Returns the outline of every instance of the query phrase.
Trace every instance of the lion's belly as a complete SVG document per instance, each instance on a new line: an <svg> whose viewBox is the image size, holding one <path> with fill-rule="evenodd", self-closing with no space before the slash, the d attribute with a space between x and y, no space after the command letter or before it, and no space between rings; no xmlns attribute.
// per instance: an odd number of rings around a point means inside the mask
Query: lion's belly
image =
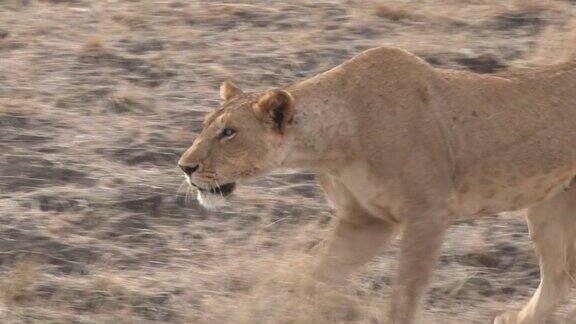
<svg viewBox="0 0 576 324"><path fill-rule="evenodd" d="M464 182L460 189L456 199L450 204L450 212L456 216L479 216L492 214L507 211L520 210L528 207L555 195L570 186L573 178L576 174L576 170L567 171L563 170L553 172L548 174L544 174L518 179L511 179L507 181L501 181L483 178L473 181Z"/></svg>
<svg viewBox="0 0 576 324"><path fill-rule="evenodd" d="M488 215L506 211L521 210L553 196L572 185L576 185L576 180L572 183L576 176L576 167L563 167L544 173L540 173L523 177L518 174L509 173L501 176L470 177L462 180L462 184L454 195L446 198L447 212L455 217ZM370 174L367 168L360 164L355 166L354 172L342 172L338 178L341 183L360 205L365 210L375 216L388 217L392 216L397 220L401 220L402 216L397 212L410 207L402 205L414 201L405 196L406 192L399 191L397 187L392 187ZM411 188L416 192L416 188Z"/></svg>

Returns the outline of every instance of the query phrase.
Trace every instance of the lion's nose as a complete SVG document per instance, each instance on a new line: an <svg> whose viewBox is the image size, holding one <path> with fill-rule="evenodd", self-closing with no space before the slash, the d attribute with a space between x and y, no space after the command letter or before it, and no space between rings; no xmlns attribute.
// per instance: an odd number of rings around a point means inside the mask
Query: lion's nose
<svg viewBox="0 0 576 324"><path fill-rule="evenodd" d="M192 165L183 165L179 164L179 166L183 171L186 175L191 176L193 172L194 172L198 169L199 165L198 164Z"/></svg>

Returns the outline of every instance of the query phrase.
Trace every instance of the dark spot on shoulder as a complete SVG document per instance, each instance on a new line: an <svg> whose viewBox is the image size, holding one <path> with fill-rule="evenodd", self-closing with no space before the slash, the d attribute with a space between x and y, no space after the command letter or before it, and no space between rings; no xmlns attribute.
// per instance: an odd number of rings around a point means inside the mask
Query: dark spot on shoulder
<svg viewBox="0 0 576 324"><path fill-rule="evenodd" d="M416 91L417 91L417 95L420 100L421 101L426 104L428 104L430 100L430 96L428 88L424 86L420 86L422 87L418 87Z"/></svg>

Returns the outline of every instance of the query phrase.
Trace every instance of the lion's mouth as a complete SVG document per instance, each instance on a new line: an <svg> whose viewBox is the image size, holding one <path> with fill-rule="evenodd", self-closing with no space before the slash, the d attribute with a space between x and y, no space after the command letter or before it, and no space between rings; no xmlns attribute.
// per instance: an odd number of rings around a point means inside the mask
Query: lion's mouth
<svg viewBox="0 0 576 324"><path fill-rule="evenodd" d="M221 196L225 196L223 197L230 195L234 190L236 185L233 181L232 183L228 183L220 186L209 188L203 188L193 184L198 190L204 193L208 193Z"/></svg>

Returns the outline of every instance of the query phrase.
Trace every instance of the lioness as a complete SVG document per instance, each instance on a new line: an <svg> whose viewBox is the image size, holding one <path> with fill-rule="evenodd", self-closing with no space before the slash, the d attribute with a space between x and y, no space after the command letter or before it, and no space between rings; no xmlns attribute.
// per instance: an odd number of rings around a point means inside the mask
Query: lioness
<svg viewBox="0 0 576 324"><path fill-rule="evenodd" d="M576 59L551 67L488 75L434 68L419 58L401 49L382 47L369 50L331 70L285 88L259 92L244 92L226 81L221 87L222 107L206 116L201 134L178 161L190 184L198 189L198 197L202 204L211 207L232 193L236 182L282 168L302 168L315 171L326 194L337 210L338 223L314 272L314 278L322 282L337 282L380 252L399 231L403 232L399 271L395 282L389 319L391 323L414 323L420 300L428 283L447 228L455 217L480 216L527 208L530 233L540 254L541 284L529 303L521 311L506 313L496 318L495 323L537 323L550 314L569 292L576 269L576 186L569 186L576 175Z"/></svg>

